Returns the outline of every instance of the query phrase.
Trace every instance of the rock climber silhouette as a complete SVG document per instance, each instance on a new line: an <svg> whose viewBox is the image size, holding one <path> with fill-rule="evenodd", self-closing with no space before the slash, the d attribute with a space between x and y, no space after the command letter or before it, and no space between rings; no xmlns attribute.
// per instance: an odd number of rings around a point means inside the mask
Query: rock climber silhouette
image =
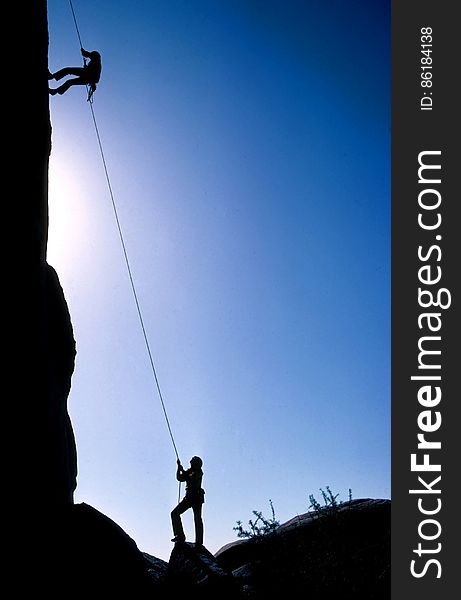
<svg viewBox="0 0 461 600"><path fill-rule="evenodd" d="M89 85L91 95L96 89L96 85L100 79L102 65L101 64L101 56L99 52L95 51L87 51L81 47L81 53L84 58L90 58L89 62L82 67L66 67L54 73L49 73L48 80L52 79L59 80L69 75L76 75L77 77L73 79L69 79L57 88L53 89L49 88L49 93L52 95L58 94L63 95L72 85Z"/></svg>
<svg viewBox="0 0 461 600"><path fill-rule="evenodd" d="M203 474L202 467L203 463L201 457L195 456L190 460L191 469L184 470L179 459L177 461L177 470L176 477L179 482L186 482L186 492L185 496L171 513L171 517L174 536L172 542L185 542L186 538L184 532L181 519L181 515L191 507L194 515L195 533L195 544L198 548L203 545L203 531L202 508L205 492L201 487Z"/></svg>

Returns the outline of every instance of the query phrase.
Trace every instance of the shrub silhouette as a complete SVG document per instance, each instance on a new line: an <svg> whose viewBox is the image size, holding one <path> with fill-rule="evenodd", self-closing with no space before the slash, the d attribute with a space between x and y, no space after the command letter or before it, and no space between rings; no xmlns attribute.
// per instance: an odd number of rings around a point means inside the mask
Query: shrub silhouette
<svg viewBox="0 0 461 600"><path fill-rule="evenodd" d="M324 504L322 506L320 503L314 496L313 494L309 494L309 500L310 504L308 507L308 511L312 510L316 516L326 516L335 514L342 503L337 500L339 493L334 495L331 490L329 486L326 486L326 491L320 488ZM352 492L349 488L349 503L352 499Z"/></svg>
<svg viewBox="0 0 461 600"><path fill-rule="evenodd" d="M279 527L280 523L275 516L275 511L272 500L269 501L271 512L271 516L267 517L263 515L262 511L255 510L251 511L256 518L248 520L248 529L244 528L242 521L238 520L233 530L237 532L237 537L246 539L259 538L271 534ZM342 503L337 500L339 494L333 494L329 486L324 490L320 488L323 500L323 505L317 500L313 494L309 494L309 502L308 511L312 511L316 517L336 517L339 508ZM349 501L352 501L352 492L349 488Z"/></svg>
<svg viewBox="0 0 461 600"><path fill-rule="evenodd" d="M269 500L271 511L271 517L265 517L261 511L253 510L253 514L256 518L255 520L251 519L248 522L249 529L244 529L242 522L240 520L236 522L236 526L232 529L236 531L239 538L259 538L274 532L280 523L275 517L275 511L273 505L272 500Z"/></svg>

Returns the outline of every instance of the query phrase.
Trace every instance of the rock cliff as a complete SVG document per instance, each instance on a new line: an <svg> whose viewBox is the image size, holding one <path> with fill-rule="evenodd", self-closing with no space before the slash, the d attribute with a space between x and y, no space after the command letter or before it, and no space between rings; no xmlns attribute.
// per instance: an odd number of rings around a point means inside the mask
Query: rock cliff
<svg viewBox="0 0 461 600"><path fill-rule="evenodd" d="M11 328L8 373L11 379L6 407L11 443L6 476L10 506L21 507L21 521L34 509L40 513L47 507L71 503L76 483L76 450L67 405L76 350L70 316L58 275L46 261L48 229L48 167L51 145L51 131L48 92L48 37L46 0L38 0L15 7L11 25L18 34L13 62L18 63L15 75L25 74L23 93L16 93L8 119L11 126L9 157L12 164L8 176L14 184L7 223L12 225L12 239L13 269L8 274L9 305L7 313Z"/></svg>

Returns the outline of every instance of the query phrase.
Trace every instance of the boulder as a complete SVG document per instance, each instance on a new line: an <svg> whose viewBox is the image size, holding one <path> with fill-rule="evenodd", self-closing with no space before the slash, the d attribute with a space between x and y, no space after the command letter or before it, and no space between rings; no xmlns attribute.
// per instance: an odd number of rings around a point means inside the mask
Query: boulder
<svg viewBox="0 0 461 600"><path fill-rule="evenodd" d="M221 567L213 555L203 546L196 547L194 543L176 543L171 554L167 574L167 587L176 594L193 592L202 599L214 598L227 599L240 598L240 588L230 572Z"/></svg>
<svg viewBox="0 0 461 600"><path fill-rule="evenodd" d="M248 599L252 598L257 599L258 597L258 591L255 582L254 567L250 564L246 564L232 571L232 576L236 579L236 583L241 587L243 597Z"/></svg>
<svg viewBox="0 0 461 600"><path fill-rule="evenodd" d="M146 562L147 571L151 580L158 584L163 586L166 580L168 568L168 563L160 559L145 552L142 552Z"/></svg>
<svg viewBox="0 0 461 600"><path fill-rule="evenodd" d="M86 503L66 506L43 515L40 530L36 525L34 529L35 538L32 545L34 551L33 560L29 562L27 585L27 591L46 591L48 597L54 598L63 597L124 597L140 599L161 598L163 589L160 581L151 575L152 564L138 548L133 539L118 525L108 517Z"/></svg>
<svg viewBox="0 0 461 600"><path fill-rule="evenodd" d="M289 597L325 595L329 597L335 595L344 599L381 600L390 596L390 512L391 504L389 500L360 499L340 504L332 510L304 513L279 526L272 534L234 542L223 547L216 554L217 561L225 569L230 570L255 598L275 597L285 595Z"/></svg>

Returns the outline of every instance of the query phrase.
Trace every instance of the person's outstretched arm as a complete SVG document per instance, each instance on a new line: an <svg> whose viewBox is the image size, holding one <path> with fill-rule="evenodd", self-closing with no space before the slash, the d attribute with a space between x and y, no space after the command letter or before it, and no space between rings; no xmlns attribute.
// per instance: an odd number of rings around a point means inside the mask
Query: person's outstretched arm
<svg viewBox="0 0 461 600"><path fill-rule="evenodd" d="M179 459L177 461L177 470L176 477L178 481L186 481L187 477Z"/></svg>
<svg viewBox="0 0 461 600"><path fill-rule="evenodd" d="M82 56L83 56L87 58L91 58L91 52L86 51L82 46L81 51Z"/></svg>

